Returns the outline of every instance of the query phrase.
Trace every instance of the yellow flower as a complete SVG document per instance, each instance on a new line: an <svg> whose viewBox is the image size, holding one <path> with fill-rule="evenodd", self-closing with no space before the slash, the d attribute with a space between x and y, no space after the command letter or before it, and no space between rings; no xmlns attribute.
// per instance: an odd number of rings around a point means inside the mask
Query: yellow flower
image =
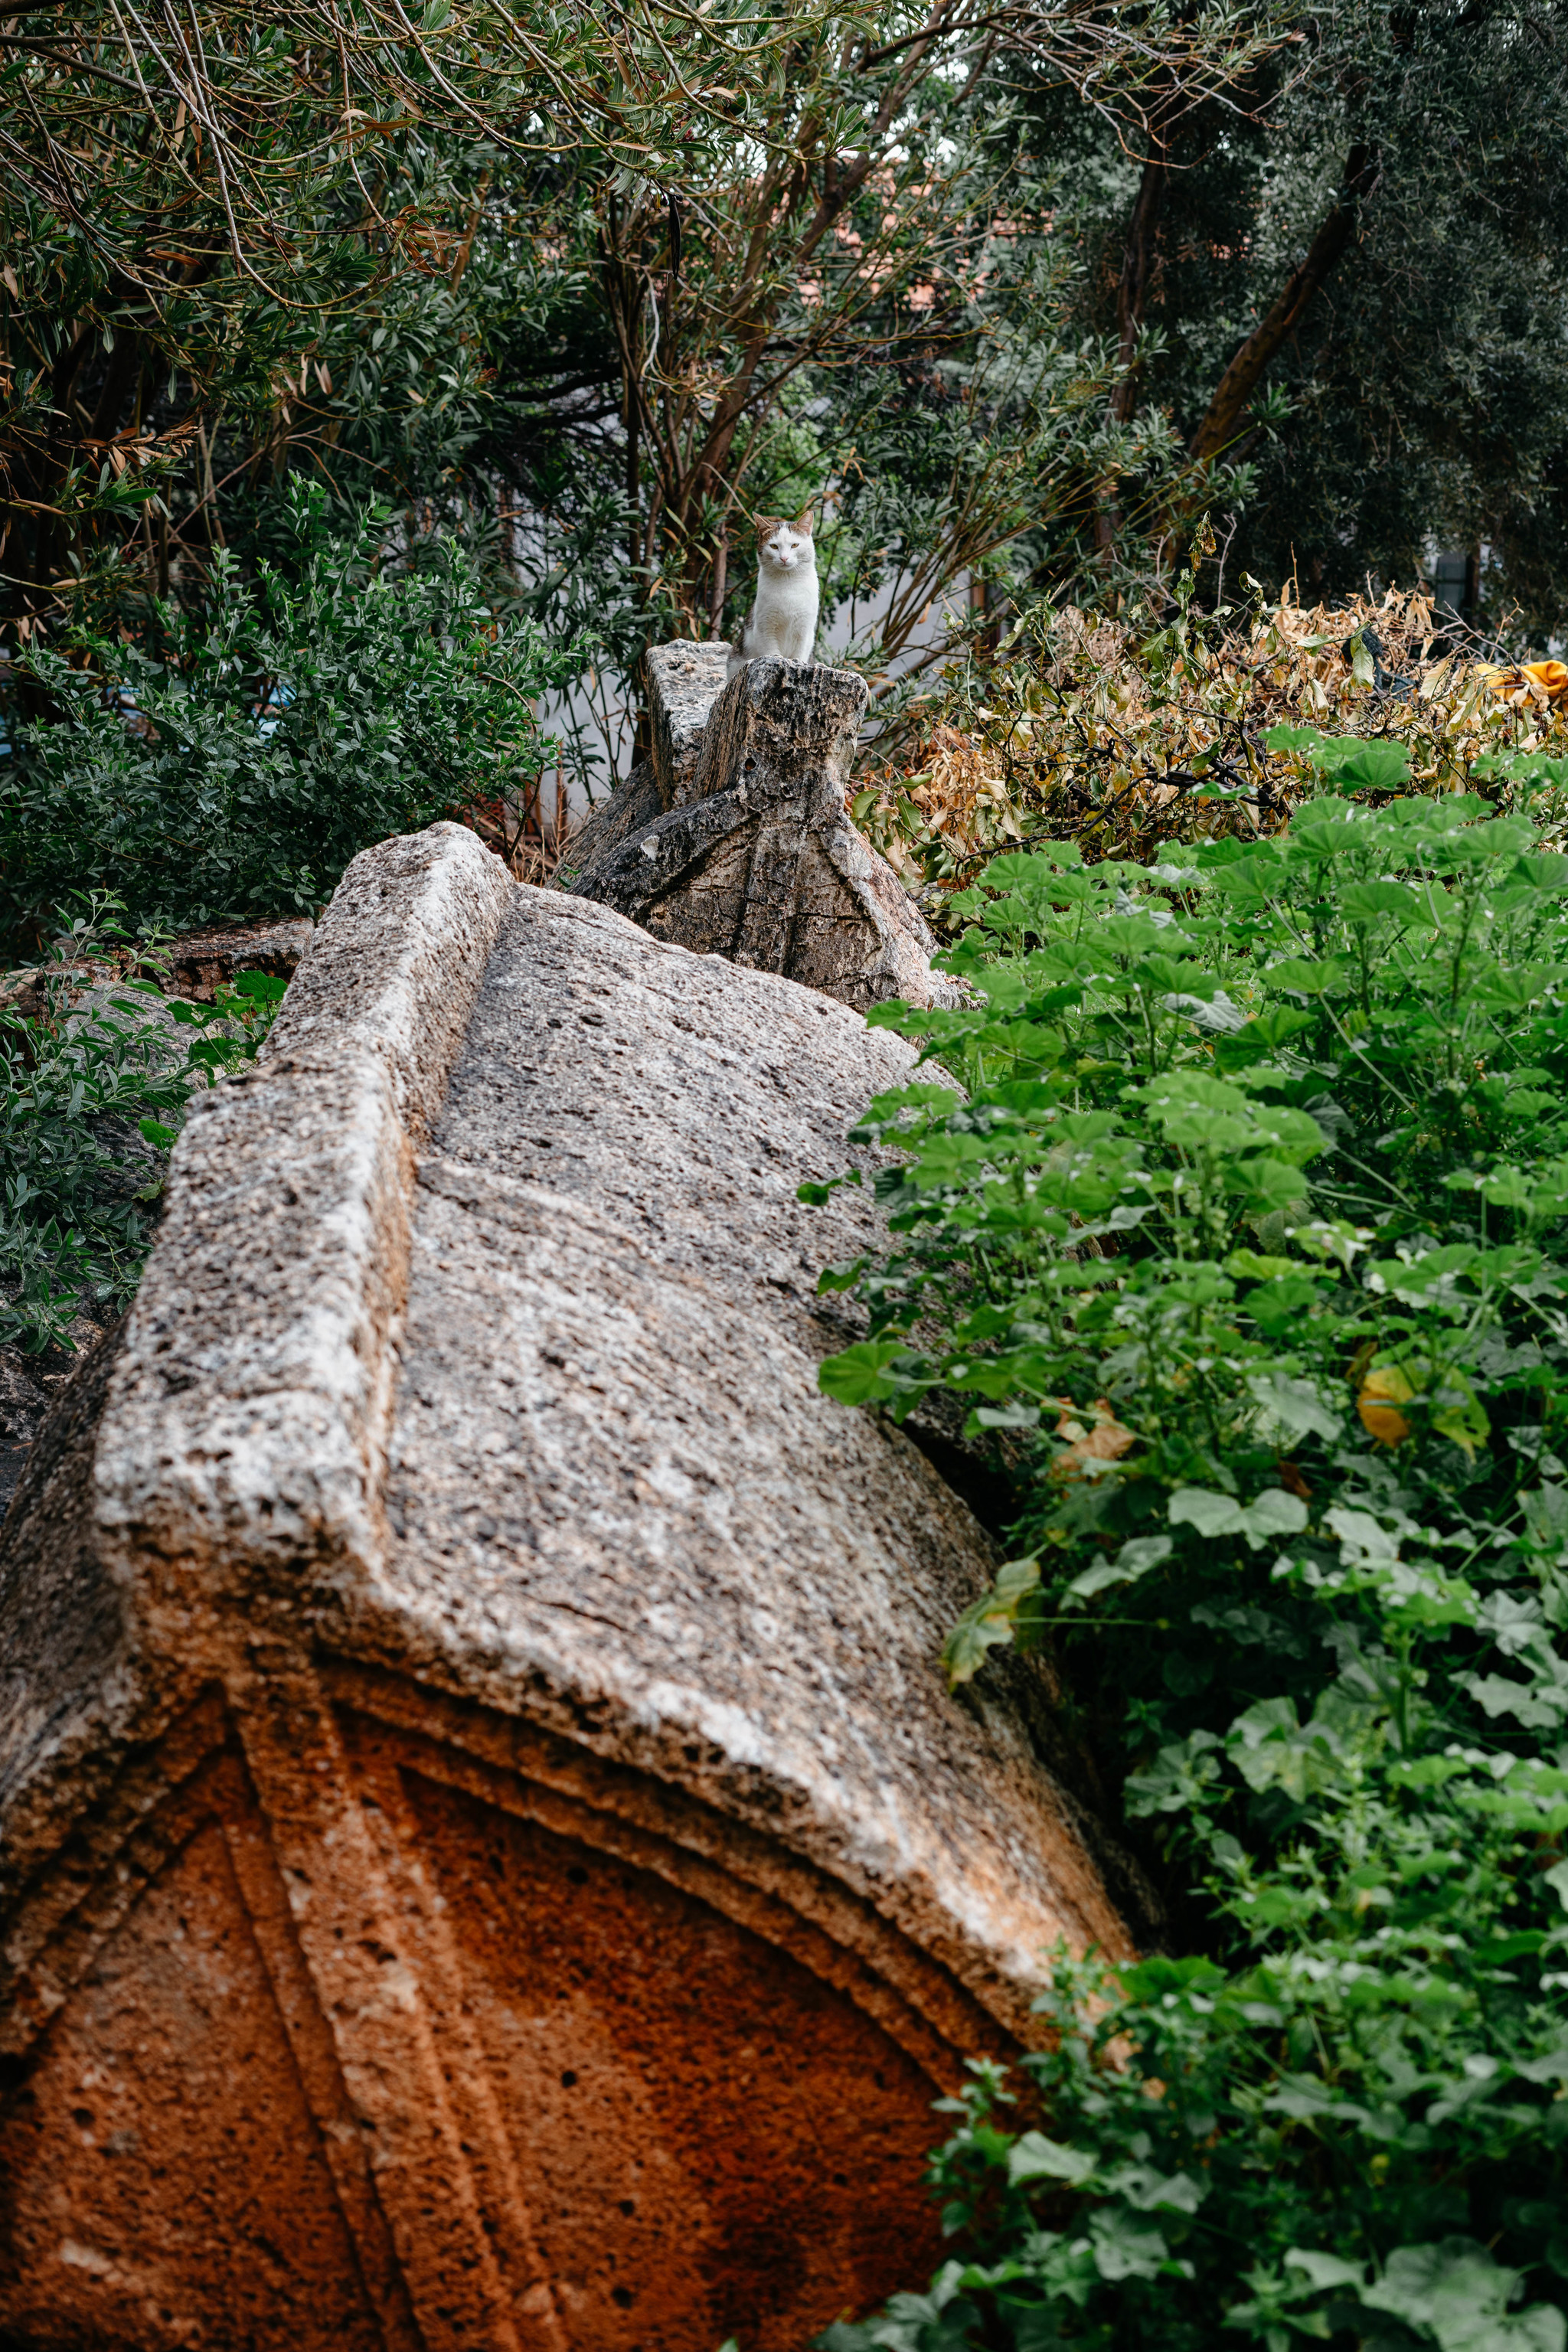
<svg viewBox="0 0 1568 2352"><path fill-rule="evenodd" d="M1399 1408L1419 1393L1430 1398L1432 1430L1451 1440L1473 1461L1478 1445L1486 1443L1489 1435L1489 1420L1465 1375L1452 1366L1440 1372L1430 1364L1415 1363L1407 1369L1394 1364L1374 1365L1364 1376L1358 1392L1357 1410L1364 1426L1378 1442L1393 1448L1411 1435L1411 1424Z"/></svg>

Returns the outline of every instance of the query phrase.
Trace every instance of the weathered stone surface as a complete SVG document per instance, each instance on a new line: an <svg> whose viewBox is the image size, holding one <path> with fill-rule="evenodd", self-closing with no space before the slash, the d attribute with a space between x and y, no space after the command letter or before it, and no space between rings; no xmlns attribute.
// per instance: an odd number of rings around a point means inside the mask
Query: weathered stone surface
<svg viewBox="0 0 1568 2352"><path fill-rule="evenodd" d="M49 1009L51 985L58 995L68 988L68 1004L79 1003L83 995L102 994L123 984L123 965L118 958L94 957L33 967L16 967L0 975L0 1023L8 1015L37 1023ZM5 1042L15 1051L20 1039L13 1028ZM24 1047L24 1059L32 1064Z"/></svg>
<svg viewBox="0 0 1568 2352"><path fill-rule="evenodd" d="M958 992L931 970L933 938L896 877L849 820L844 801L868 691L858 676L814 665L769 660L750 664L709 707L690 782L663 816L589 845L572 858L571 890L616 908L658 937L755 969L788 976L860 1010L897 996L920 1004L955 1003ZM707 682L681 672L675 716L662 712L663 674L649 655L650 694L658 743L661 725L689 751Z"/></svg>
<svg viewBox="0 0 1568 2352"><path fill-rule="evenodd" d="M642 761L606 799L595 804L570 835L555 878L556 887L566 888L581 875L604 860L626 839L645 830L664 810L652 761Z"/></svg>
<svg viewBox="0 0 1568 2352"><path fill-rule="evenodd" d="M605 801L593 807L573 834L555 880L558 887L568 888L628 839L640 835L665 811L690 801L710 710L725 686L729 645L721 641L704 644L683 640L651 648L645 657L653 738L653 758L640 762Z"/></svg>
<svg viewBox="0 0 1568 2352"><path fill-rule="evenodd" d="M17 967L0 974L0 1018L8 1013L26 1019L37 1019L46 1002L45 984L47 973L43 967Z"/></svg>
<svg viewBox="0 0 1568 2352"><path fill-rule="evenodd" d="M724 688L731 647L726 641L700 643L681 640L649 649L644 659L652 728L652 760L661 806L666 810L686 804L702 792L695 781L712 704Z"/></svg>
<svg viewBox="0 0 1568 2352"><path fill-rule="evenodd" d="M219 986L231 984L241 971L253 971L289 980L310 945L314 925L302 918L221 927L179 936L171 946L171 979L174 993L199 1002L213 1003Z"/></svg>
<svg viewBox="0 0 1568 2352"><path fill-rule="evenodd" d="M856 672L834 670L825 666L772 659L750 664L713 702L699 753L691 796L695 801L744 787L760 801L783 801L798 797L817 803L820 816L842 807L869 697L865 682Z"/></svg>
<svg viewBox="0 0 1568 2352"><path fill-rule="evenodd" d="M865 1191L806 1212L795 1188L842 1164L844 1128L912 1057L824 995L657 940L601 905L517 886L467 831L442 825L355 860L297 978L264 1060L194 1118L174 1156L166 1220L135 1307L50 1414L0 1540L0 2043L6 2053L0 2336L64 2352L118 2342L704 2352L734 2331L753 2352L792 2352L846 2304L877 2297L936 2251L918 2161L962 2059L1026 2033L1047 1946L1127 1941L1013 1698L950 1699L935 1663L942 1631L989 1573L989 1548L967 1513L903 1437L820 1396L815 1267L875 1238Z"/></svg>

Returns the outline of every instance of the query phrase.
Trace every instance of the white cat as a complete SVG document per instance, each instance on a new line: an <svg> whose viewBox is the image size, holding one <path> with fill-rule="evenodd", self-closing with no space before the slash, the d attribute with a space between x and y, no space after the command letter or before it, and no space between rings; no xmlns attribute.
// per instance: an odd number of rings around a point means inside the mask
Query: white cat
<svg viewBox="0 0 1568 2352"><path fill-rule="evenodd" d="M772 656L805 663L811 660L818 621L819 586L816 567L812 510L808 508L792 521L775 518L757 519L759 569L756 596L740 646L731 648L726 678L731 681L751 661Z"/></svg>

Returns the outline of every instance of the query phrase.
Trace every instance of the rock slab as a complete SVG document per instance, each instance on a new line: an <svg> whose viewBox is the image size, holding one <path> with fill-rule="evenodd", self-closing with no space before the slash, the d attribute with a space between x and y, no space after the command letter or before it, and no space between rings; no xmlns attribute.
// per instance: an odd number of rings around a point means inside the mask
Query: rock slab
<svg viewBox="0 0 1568 2352"><path fill-rule="evenodd" d="M569 888L616 908L656 936L751 968L788 976L862 1011L895 997L918 1004L957 1003L957 991L930 969L935 940L896 876L849 820L845 797L868 694L857 674L776 659L753 662L725 688L722 646L656 647L647 657L654 748L652 782L661 812L649 814L650 779L639 770L568 852Z"/></svg>
<svg viewBox="0 0 1568 2352"><path fill-rule="evenodd" d="M219 987L231 984L241 971L257 971L288 981L309 948L314 926L306 919L294 919L232 926L182 935L172 941L156 969L138 964L134 955L91 957L82 963L24 967L0 973L0 1019L9 1013L36 1022L46 1012L50 981L92 985L139 975L158 980L172 993L195 1002L214 1003Z"/></svg>
<svg viewBox="0 0 1568 2352"><path fill-rule="evenodd" d="M444 825L366 853L348 870L255 1071L217 1089L175 1150L165 1222L133 1310L52 1411L0 1538L1 2337L60 2352L131 2344L704 2352L733 2332L754 2352L793 2352L847 2304L873 2302L938 2252L920 2162L964 2060L1026 2037L1048 1946L1128 1945L1014 1691L955 1701L935 1664L942 1633L992 1570L982 1531L904 1437L821 1397L816 1267L876 1240L865 1191L806 1212L795 1187L842 1164L844 1129L912 1055L824 994L656 939L600 904L518 886L464 829Z"/></svg>

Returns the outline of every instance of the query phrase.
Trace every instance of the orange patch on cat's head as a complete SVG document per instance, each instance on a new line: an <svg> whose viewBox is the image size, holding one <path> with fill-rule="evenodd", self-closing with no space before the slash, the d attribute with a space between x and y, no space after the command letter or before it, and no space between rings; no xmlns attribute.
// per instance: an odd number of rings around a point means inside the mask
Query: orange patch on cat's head
<svg viewBox="0 0 1568 2352"><path fill-rule="evenodd" d="M764 541L776 530L787 529L807 537L813 536L814 509L808 505L795 519L757 516L754 520L754 526L759 541Z"/></svg>

